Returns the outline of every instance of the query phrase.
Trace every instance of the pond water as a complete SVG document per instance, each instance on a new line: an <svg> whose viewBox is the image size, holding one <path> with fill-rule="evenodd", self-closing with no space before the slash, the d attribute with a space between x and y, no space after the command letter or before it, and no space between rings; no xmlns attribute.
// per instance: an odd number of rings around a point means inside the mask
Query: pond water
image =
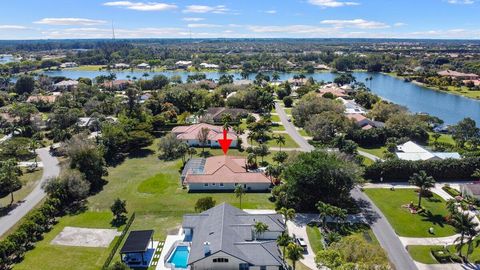
<svg viewBox="0 0 480 270"><path fill-rule="evenodd" d="M365 82L372 92L387 100L406 107L413 113L424 112L438 117L444 120L446 124L454 124L466 117L472 117L480 126L480 101L467 98L460 96L433 90L380 73L354 72L353 74L359 82ZM74 79L81 77L94 78L100 75L108 75L109 71L88 71L61 70L57 71L47 71L43 73L50 76L63 76ZM141 79L145 72L128 70L115 72L117 79L124 79L136 77ZM188 75L195 74L184 71L163 71L161 72L147 72L150 77L158 74L162 74L168 77L179 75L185 82ZM331 81L336 77L336 74L327 72L319 72L321 73L308 74L307 77L312 77L316 80ZM217 80L223 73L218 72L206 72L207 78ZM279 73L281 80L285 80L293 77L297 73ZM241 79L240 73L228 73L233 75L235 79ZM252 74L249 79L253 79L256 75ZM366 81L364 79L372 77L372 80ZM272 75L268 71L266 75Z"/></svg>

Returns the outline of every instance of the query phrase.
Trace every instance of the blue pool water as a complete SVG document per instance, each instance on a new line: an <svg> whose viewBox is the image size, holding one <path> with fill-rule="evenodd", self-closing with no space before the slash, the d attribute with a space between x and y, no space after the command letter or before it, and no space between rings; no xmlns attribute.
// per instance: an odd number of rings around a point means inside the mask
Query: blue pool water
<svg viewBox="0 0 480 270"><path fill-rule="evenodd" d="M187 264L189 255L189 252L188 247L184 246L177 246L175 250L169 260L169 263L173 263L174 264L176 268L187 268Z"/></svg>

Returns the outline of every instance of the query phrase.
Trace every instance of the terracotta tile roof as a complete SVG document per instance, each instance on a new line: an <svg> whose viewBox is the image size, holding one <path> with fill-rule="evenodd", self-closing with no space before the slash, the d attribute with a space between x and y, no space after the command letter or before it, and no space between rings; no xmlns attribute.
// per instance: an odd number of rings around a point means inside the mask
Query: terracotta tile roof
<svg viewBox="0 0 480 270"><path fill-rule="evenodd" d="M361 114L355 113L353 114L347 114L346 117L350 119L355 121L357 123L362 121L368 119L368 118Z"/></svg>
<svg viewBox="0 0 480 270"><path fill-rule="evenodd" d="M179 126L172 129L172 132L177 135L177 138L181 140L196 140L199 133L203 128L209 128L208 140L217 140L223 138L223 127L204 123L197 124L188 126ZM227 134L227 138L234 140L237 140L236 134L230 130Z"/></svg>
<svg viewBox="0 0 480 270"><path fill-rule="evenodd" d="M258 172L247 172L245 165L246 160L242 157L220 156L214 156L206 159L204 170L203 174L187 174L184 183L268 183L272 182L262 173Z"/></svg>

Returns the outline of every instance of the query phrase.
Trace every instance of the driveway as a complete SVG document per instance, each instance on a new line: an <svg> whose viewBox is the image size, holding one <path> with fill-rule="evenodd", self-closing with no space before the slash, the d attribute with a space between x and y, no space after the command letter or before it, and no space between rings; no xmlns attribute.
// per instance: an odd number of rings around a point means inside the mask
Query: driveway
<svg viewBox="0 0 480 270"><path fill-rule="evenodd" d="M41 179L36 186L32 191L24 200L21 204L11 211L6 215L0 218L0 236L2 235L10 229L43 199L47 195L42 188L42 185L47 179L58 176L60 172L59 164L57 158L51 155L49 151L49 147L45 148L37 149L37 153L41 160L44 166L43 170L43 174Z"/></svg>
<svg viewBox="0 0 480 270"><path fill-rule="evenodd" d="M280 119L282 124L285 128L285 130L300 147L300 150L307 152L313 151L315 148L311 145L308 142L304 137L300 135L294 125L289 121L288 120L289 118L285 112L282 106L277 102L275 104L275 109Z"/></svg>
<svg viewBox="0 0 480 270"><path fill-rule="evenodd" d="M307 251L303 254L304 258L299 261L311 269L317 269L315 261L315 255L312 249L307 235L306 228L307 225L312 219L319 216L317 215L314 216L298 213L293 221L288 221L287 224L288 231L291 236L294 234L296 235L294 236L303 238L307 245Z"/></svg>

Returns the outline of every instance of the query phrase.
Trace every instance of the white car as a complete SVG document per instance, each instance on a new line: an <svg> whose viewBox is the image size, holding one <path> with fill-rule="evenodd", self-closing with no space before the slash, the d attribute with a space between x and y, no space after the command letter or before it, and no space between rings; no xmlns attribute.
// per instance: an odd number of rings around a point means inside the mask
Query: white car
<svg viewBox="0 0 480 270"><path fill-rule="evenodd" d="M307 245L304 239L300 237L296 238L296 240L298 244L299 245L305 250L307 250Z"/></svg>

